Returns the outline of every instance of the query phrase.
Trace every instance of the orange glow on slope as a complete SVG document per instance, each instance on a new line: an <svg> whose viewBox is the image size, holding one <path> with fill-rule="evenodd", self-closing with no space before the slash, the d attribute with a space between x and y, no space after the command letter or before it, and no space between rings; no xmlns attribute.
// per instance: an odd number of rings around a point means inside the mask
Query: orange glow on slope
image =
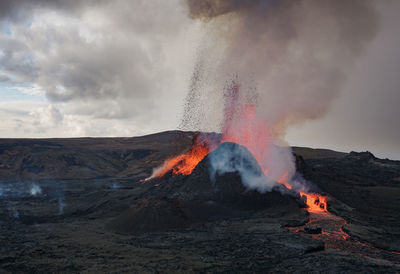
<svg viewBox="0 0 400 274"><path fill-rule="evenodd" d="M225 121L223 134L220 142L212 144L211 145L209 140L205 140L199 141L199 138L195 138L190 151L170 159L166 160L160 170L158 170L154 177L162 177L171 170L173 174L189 175L200 161L210 152L210 146L215 147L224 142L233 142L246 147L253 155L264 172L267 173L268 169L261 164L267 152L268 143L270 139L269 131L266 123L260 121L255 118L255 105L245 105L240 108L240 111L234 111L233 107L226 110L228 117L235 117L234 121Z"/></svg>
<svg viewBox="0 0 400 274"><path fill-rule="evenodd" d="M202 159L210 152L208 148L209 147L207 147L203 145L196 145L192 147L192 148L189 152L184 154L180 156L177 157L180 158L180 159L179 163L175 166L174 165L173 172L175 174L181 174L186 175L191 174L193 170Z"/></svg>
<svg viewBox="0 0 400 274"><path fill-rule="evenodd" d="M218 142L212 142L207 139L200 140L199 135L194 138L192 148L187 152L165 161L163 166L149 179L156 177L162 177L171 170L173 174L189 175L203 158L211 151L210 147L216 147L223 142L231 142L239 144L247 148L252 154L259 164L265 174L268 174L268 168L265 164L269 153L268 149L272 144L272 140L267 121L259 118L256 114L256 109L254 104L240 104L239 84L234 83L226 89L224 95L225 99L224 114L224 120L222 130L222 139ZM326 205L327 197L314 193L310 193L300 192L301 197L305 197L309 212L327 212ZM289 190L293 188L288 182L290 178L287 171L277 181L286 186Z"/></svg>
<svg viewBox="0 0 400 274"><path fill-rule="evenodd" d="M210 151L206 144L198 144L195 142L190 150L187 152L165 161L162 167L155 175L155 177L162 177L171 170L173 174L178 174L187 175L191 174L193 170L197 165Z"/></svg>
<svg viewBox="0 0 400 274"><path fill-rule="evenodd" d="M300 192L300 194L303 198L305 195L306 199L306 203L308 207L307 210L307 211L315 213L322 212L328 212L326 207L327 203L327 197L316 193L308 193Z"/></svg>
<svg viewBox="0 0 400 274"><path fill-rule="evenodd" d="M187 175L191 173L195 167L210 151L210 147L215 147L224 142L233 142L246 147L253 155L258 162L265 174L269 169L262 165L264 157L267 155L267 148L271 140L269 130L266 121L262 121L256 117L255 106L250 104L239 105L239 86L235 84L225 91L225 102L224 115L225 119L223 124L222 137L219 142L210 143L210 140L200 140L200 138L195 138L192 147L190 151L170 159L166 160L161 168L153 177L162 177L171 170L173 174L178 174Z"/></svg>
<svg viewBox="0 0 400 274"><path fill-rule="evenodd" d="M299 192L300 196L305 198L305 201L308 207L306 211L316 213L323 212L328 212L327 207L327 196L325 196L315 193L311 193ZM289 189L292 189L292 187L288 182L287 184L288 176L288 172L287 172L281 176L282 177L278 179L278 182L284 185Z"/></svg>

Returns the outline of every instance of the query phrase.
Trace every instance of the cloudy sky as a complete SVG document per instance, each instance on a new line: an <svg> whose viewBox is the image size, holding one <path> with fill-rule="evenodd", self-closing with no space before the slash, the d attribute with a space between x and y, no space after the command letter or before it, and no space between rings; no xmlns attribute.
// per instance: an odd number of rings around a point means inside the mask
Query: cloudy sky
<svg viewBox="0 0 400 274"><path fill-rule="evenodd" d="M206 31L205 22L189 18L187 7L182 0L126 0L104 1L85 0L67 1L60 0L12 1L0 0L0 111L1 117L0 138L23 137L133 136L179 128L186 98L191 83L192 75ZM398 105L400 101L400 27L400 2L395 0L376 1L376 8L380 19L378 32L348 74L339 96L334 99L327 112L319 119L306 121L289 127L286 138L291 145L329 148L342 151L359 150L369 150L381 157L400 159L400 109Z"/></svg>

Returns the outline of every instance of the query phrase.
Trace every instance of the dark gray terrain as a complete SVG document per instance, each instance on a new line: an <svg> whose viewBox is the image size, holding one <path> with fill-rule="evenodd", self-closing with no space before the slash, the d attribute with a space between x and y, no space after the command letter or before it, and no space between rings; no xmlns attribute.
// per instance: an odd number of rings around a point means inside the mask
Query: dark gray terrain
<svg viewBox="0 0 400 274"><path fill-rule="evenodd" d="M301 197L284 188L277 187L263 194L245 189L238 174L234 172L218 176L214 182L210 180L206 156L189 176L176 176L168 173L164 178L143 182L166 158L179 154L190 147L195 133L172 131L147 136L129 138L28 139L0 139L0 272L9 273L94 273L189 273L193 272L232 273L400 273L400 162L375 158L371 153L345 153L294 147L299 172L331 198L327 207L330 213L308 213ZM244 155L243 161L255 173L260 172L250 153Z"/></svg>

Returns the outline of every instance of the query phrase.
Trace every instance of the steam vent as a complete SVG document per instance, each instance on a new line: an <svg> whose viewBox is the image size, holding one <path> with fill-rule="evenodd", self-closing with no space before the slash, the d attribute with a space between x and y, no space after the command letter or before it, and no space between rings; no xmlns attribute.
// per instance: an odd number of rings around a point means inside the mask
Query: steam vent
<svg viewBox="0 0 400 274"><path fill-rule="evenodd" d="M151 180L154 185L141 200L140 198L133 206L111 221L107 227L114 231L122 233L132 233L184 229L210 220L224 218L229 219L270 212L300 211L304 205L301 200L289 195L283 195L284 192L290 192L286 188L265 176L253 155L243 146L233 143L225 142L201 160L190 175L174 175L168 172L164 177ZM270 185L269 191L262 192L246 187L245 176L252 179L263 180Z"/></svg>

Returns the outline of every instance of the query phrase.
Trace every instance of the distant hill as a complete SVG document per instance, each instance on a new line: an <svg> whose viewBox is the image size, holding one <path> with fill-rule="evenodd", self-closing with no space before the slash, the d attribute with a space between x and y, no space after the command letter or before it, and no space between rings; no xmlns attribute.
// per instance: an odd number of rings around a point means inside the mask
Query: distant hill
<svg viewBox="0 0 400 274"><path fill-rule="evenodd" d="M172 131L158 133L144 136L122 138L118 137L112 138L64 138L42 139L0 139L0 180L62 179L86 179L111 177L116 178L145 177L150 175L153 168L159 166L166 158L179 154L188 149L191 145L194 132ZM293 147L294 153L306 159L342 158L349 154L326 149L317 149L302 147Z"/></svg>
<svg viewBox="0 0 400 274"><path fill-rule="evenodd" d="M71 138L49 139L0 139L0 180L63 179L113 177L147 176L152 173L152 168L161 164L165 158L170 155L177 154L186 149L191 145L192 132L170 131L141 137L123 138Z"/></svg>
<svg viewBox="0 0 400 274"><path fill-rule="evenodd" d="M301 156L305 159L311 159L330 158L341 158L346 157L347 153L326 149L318 149L303 147L298 147L294 146L296 147L292 147L295 154Z"/></svg>

